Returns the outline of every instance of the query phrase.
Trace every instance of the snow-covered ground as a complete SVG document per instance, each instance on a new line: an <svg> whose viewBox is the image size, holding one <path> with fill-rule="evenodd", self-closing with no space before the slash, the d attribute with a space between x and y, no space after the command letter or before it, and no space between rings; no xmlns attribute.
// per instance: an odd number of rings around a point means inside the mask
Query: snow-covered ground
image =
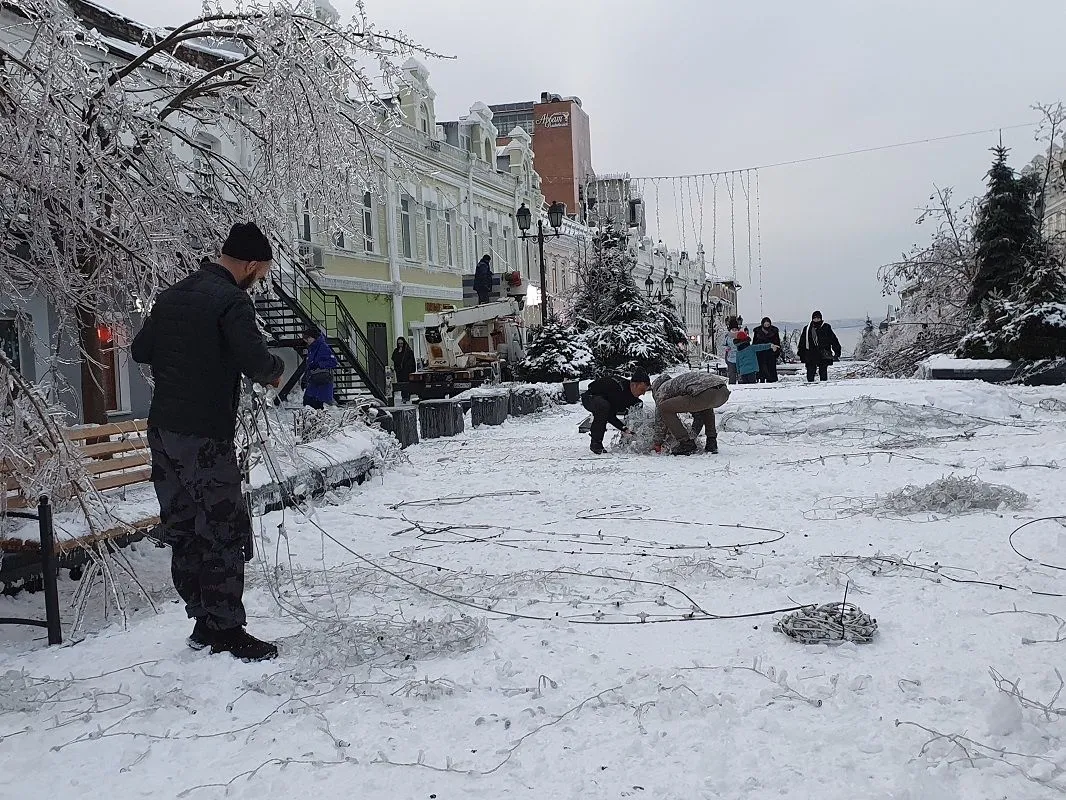
<svg viewBox="0 0 1066 800"><path fill-rule="evenodd" d="M280 639L281 659L257 665L190 651L183 642L191 627L169 589L166 551L140 545L130 557L161 611L131 610L127 629L110 623L68 646L48 650L33 629L0 628L0 782L9 797L463 798L783 798L933 800L1045 798L1066 792L1066 699L1055 698L1066 635L1062 597L1066 579L1066 527L1042 520L1018 531L1013 551L1009 535L1029 520L1066 513L1066 479L1058 467L1066 445L1066 396L1060 391L924 381L853 381L810 386L797 382L737 388L720 421L720 456L593 456L575 429L585 412L575 405L411 448L408 463L318 509L311 521L292 511L261 519L261 553L247 595L253 633ZM907 485L925 485L950 475L1006 485L1028 495L1028 508L957 516L944 511L907 517L884 510L883 496ZM880 629L871 644L803 646L774 631L775 609L841 600L846 597L876 618ZM39 614L40 594L0 599L0 616ZM997 687L991 671L1020 687L1020 700Z"/></svg>

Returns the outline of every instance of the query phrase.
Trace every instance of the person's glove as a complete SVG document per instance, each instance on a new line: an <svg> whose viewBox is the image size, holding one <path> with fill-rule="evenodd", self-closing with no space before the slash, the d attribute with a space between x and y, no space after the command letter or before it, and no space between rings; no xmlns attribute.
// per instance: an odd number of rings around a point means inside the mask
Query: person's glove
<svg viewBox="0 0 1066 800"><path fill-rule="evenodd" d="M653 449L656 454L661 454L663 449L663 445L660 443L656 443L653 445Z"/></svg>

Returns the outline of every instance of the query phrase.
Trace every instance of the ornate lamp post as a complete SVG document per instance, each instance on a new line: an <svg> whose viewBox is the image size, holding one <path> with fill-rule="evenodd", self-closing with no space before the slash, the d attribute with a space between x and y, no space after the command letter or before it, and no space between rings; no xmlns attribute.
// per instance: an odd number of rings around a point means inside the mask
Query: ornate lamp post
<svg viewBox="0 0 1066 800"><path fill-rule="evenodd" d="M545 233L542 219L537 220L537 232L535 236L529 233L531 226L532 214L524 202L515 214L521 234L520 239L526 239L535 238L538 242L541 294L542 324L546 324L550 316L546 276L546 265L544 251ZM566 205L557 201L550 205L547 212L550 225L553 230L546 235L553 236L559 236L564 235L559 230L566 212Z"/></svg>

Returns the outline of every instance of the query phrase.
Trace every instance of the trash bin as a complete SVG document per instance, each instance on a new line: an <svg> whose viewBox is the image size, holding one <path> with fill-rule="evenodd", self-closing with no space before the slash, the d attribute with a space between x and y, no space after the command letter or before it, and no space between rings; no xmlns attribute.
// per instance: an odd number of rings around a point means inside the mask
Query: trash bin
<svg viewBox="0 0 1066 800"><path fill-rule="evenodd" d="M576 380L562 382L563 398L565 403L570 404L575 404L579 402L580 398L579 382Z"/></svg>

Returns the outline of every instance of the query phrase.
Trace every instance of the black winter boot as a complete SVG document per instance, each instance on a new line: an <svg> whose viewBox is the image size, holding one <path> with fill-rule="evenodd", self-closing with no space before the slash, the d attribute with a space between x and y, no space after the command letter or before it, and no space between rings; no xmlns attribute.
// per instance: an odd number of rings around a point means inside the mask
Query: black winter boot
<svg viewBox="0 0 1066 800"><path fill-rule="evenodd" d="M605 453L605 450L601 442L592 442L590 445L590 449L594 454L601 455Z"/></svg>
<svg viewBox="0 0 1066 800"><path fill-rule="evenodd" d="M243 627L238 627L227 630L212 632L211 650L212 654L229 653L236 658L246 661L263 661L278 657L278 648L274 643L261 641L247 633Z"/></svg>
<svg viewBox="0 0 1066 800"><path fill-rule="evenodd" d="M194 650L202 650L210 645L211 641L212 632L206 625L203 619L197 618L192 634L187 639L188 646Z"/></svg>
<svg viewBox="0 0 1066 800"><path fill-rule="evenodd" d="M676 445L671 451L672 455L679 456L690 455L697 452L697 446L694 440L688 439Z"/></svg>
<svg viewBox="0 0 1066 800"><path fill-rule="evenodd" d="M706 453L716 454L719 452L718 449L717 438L708 438L706 442L705 449Z"/></svg>

